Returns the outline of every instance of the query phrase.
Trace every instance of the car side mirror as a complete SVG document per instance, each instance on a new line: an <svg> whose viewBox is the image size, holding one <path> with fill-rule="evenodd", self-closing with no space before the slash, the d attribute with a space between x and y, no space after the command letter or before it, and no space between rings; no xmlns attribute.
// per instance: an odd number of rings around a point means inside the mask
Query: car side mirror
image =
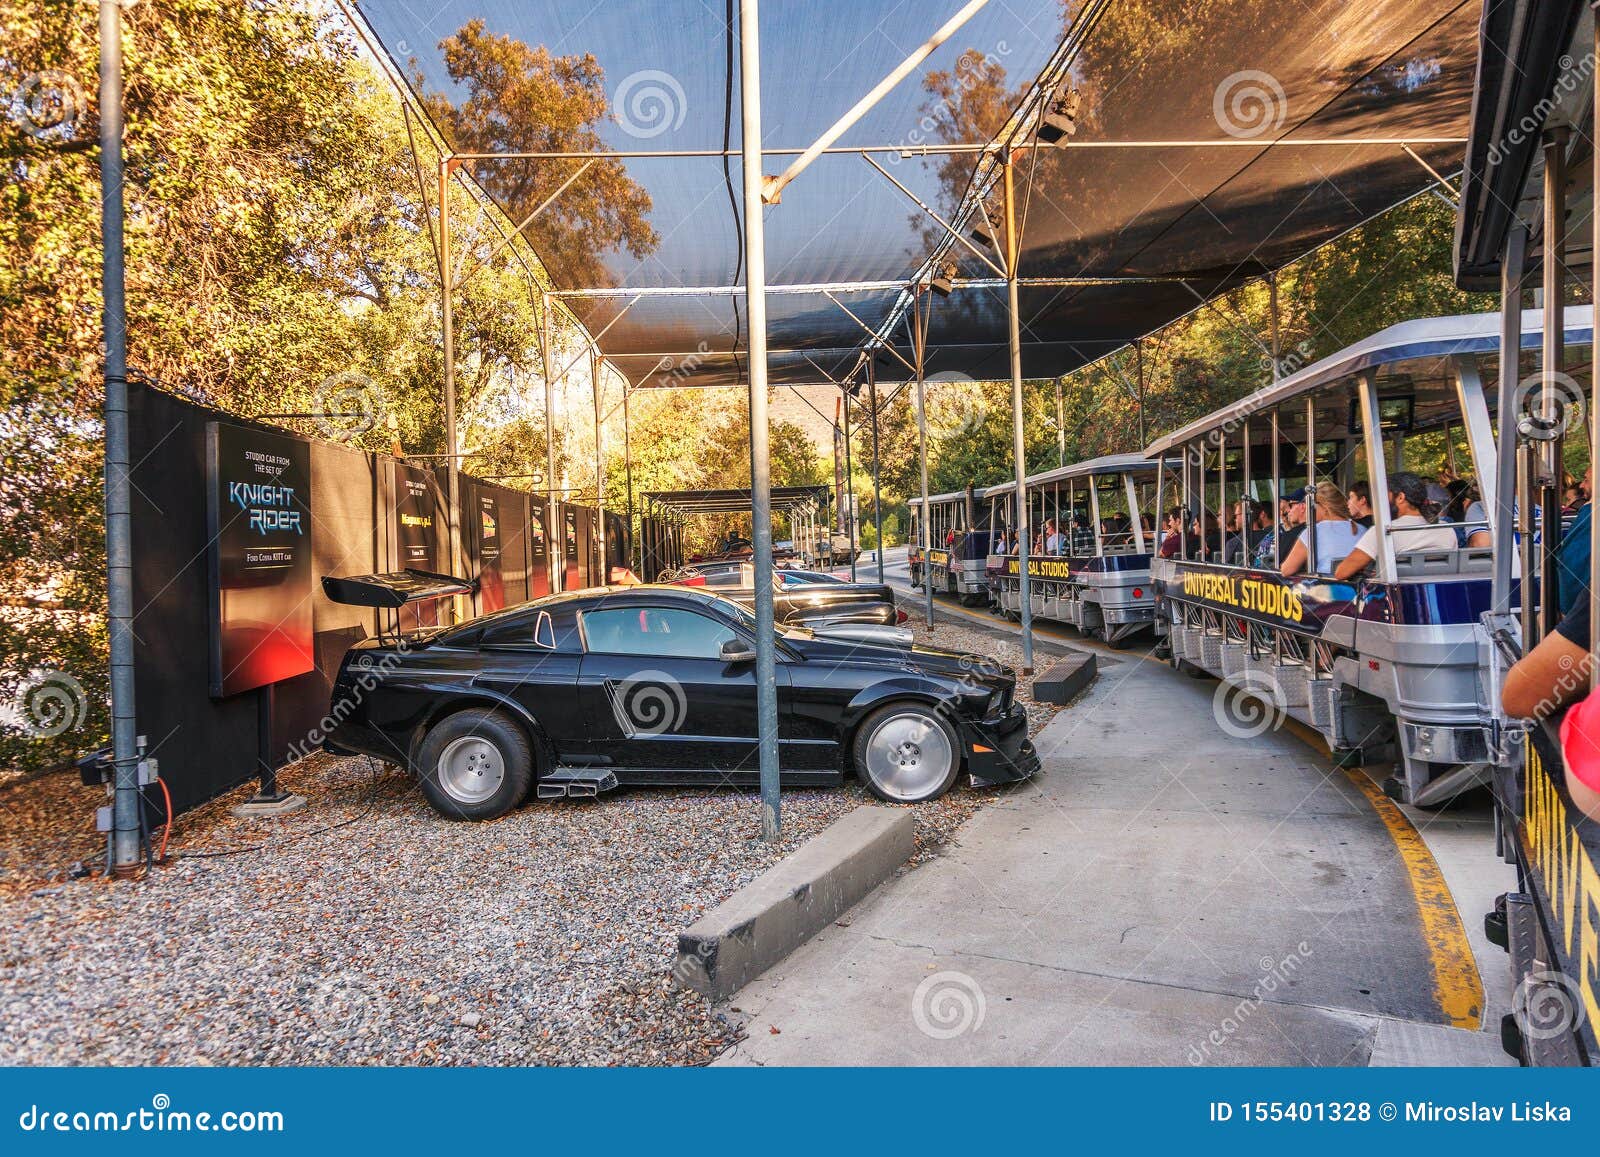
<svg viewBox="0 0 1600 1157"><path fill-rule="evenodd" d="M754 661L757 657L755 649L748 643L736 637L731 637L722 641L720 649L720 660L726 663L738 663Z"/></svg>

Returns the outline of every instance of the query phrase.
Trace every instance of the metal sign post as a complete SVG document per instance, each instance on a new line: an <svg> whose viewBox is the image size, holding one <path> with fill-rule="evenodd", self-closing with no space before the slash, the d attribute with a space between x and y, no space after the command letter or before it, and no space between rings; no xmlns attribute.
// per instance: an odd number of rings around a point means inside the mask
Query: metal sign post
<svg viewBox="0 0 1600 1157"><path fill-rule="evenodd" d="M741 129L746 261L746 315L749 323L748 370L752 507L752 532L757 640L756 681L759 765L763 840L774 843L781 838L781 811L779 785L778 713L776 686L767 371L767 334L762 174L758 0L740 0L741 85Z"/></svg>
<svg viewBox="0 0 1600 1157"><path fill-rule="evenodd" d="M99 0L100 69L100 128L103 264L103 318L105 353L105 493L113 776L112 830L108 842L108 871L117 877L129 877L138 869L140 837L137 732L135 714L132 545L131 538L130 433L126 376L126 318L123 232L122 73L120 6L117 0Z"/></svg>
<svg viewBox="0 0 1600 1157"><path fill-rule="evenodd" d="M1012 158L1008 152L1003 163L1008 300L1009 344L1012 387L1014 471L1016 484L1014 513L1019 559L1019 583L1022 644L1022 675L1031 676L1034 670L1032 628L1031 595L1028 568L1030 533L1026 484L1026 456L1020 339L1019 302L1017 276L1020 254L1020 241L1017 230Z"/></svg>
<svg viewBox="0 0 1600 1157"><path fill-rule="evenodd" d="M916 369L916 410L918 434L921 508L919 521L922 574L926 625L931 628L934 623L933 589L929 572L929 555L931 544L927 442L924 358L925 352L925 323L921 303L922 291L920 285L912 304L913 338Z"/></svg>

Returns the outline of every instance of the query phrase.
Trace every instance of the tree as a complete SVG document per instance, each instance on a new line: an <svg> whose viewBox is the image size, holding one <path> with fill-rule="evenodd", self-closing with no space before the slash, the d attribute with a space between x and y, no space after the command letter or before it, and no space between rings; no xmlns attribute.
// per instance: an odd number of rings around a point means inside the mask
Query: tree
<svg viewBox="0 0 1600 1157"><path fill-rule="evenodd" d="M426 105L457 152L590 152L605 148L594 126L610 115L602 68L591 54L555 56L544 46L531 47L511 37L489 33L481 19L473 19L440 44L450 78L467 90L466 100L454 104L442 93L427 93ZM644 189L630 179L620 160L597 160L526 231L548 270L564 286L586 287L612 284L602 256L620 247L639 260L654 251L659 239L647 219L652 203ZM581 162L504 161L473 167L476 177L516 221L522 220L553 193ZM424 81L417 73L413 83L422 91Z"/></svg>

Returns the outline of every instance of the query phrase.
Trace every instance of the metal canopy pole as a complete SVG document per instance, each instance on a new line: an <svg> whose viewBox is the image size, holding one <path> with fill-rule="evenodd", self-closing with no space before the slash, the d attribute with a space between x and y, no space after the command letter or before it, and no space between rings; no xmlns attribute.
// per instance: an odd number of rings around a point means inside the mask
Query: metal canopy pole
<svg viewBox="0 0 1600 1157"><path fill-rule="evenodd" d="M626 495L627 523L629 539L628 546L628 565L631 570L635 565L635 543L637 538L642 537L635 529L635 509L631 453L631 440L629 402L632 390L630 384L624 379L622 410L624 431L624 462L626 485ZM642 543L639 562L642 569Z"/></svg>
<svg viewBox="0 0 1600 1157"><path fill-rule="evenodd" d="M1561 491L1564 469L1563 438L1560 433L1558 408L1572 403L1558 396L1564 374L1564 329L1566 197L1566 163L1567 130L1563 126L1548 133L1544 144L1543 293L1543 344L1541 362L1540 417L1557 436L1540 444L1541 488L1541 637L1553 631L1560 619L1559 590L1559 565L1555 565L1561 527L1560 516Z"/></svg>
<svg viewBox="0 0 1600 1157"><path fill-rule="evenodd" d="M934 625L933 589L929 575L929 552L931 548L929 509L929 483L927 453L927 433L925 413L925 377L924 372L925 334L921 303L923 289L919 284L912 305L913 329L913 350L916 367L915 393L921 502L919 523L926 626L930 628Z"/></svg>
<svg viewBox="0 0 1600 1157"><path fill-rule="evenodd" d="M875 360L869 360L868 366L869 382L869 397L872 413L871 418L872 422L873 468L874 517L876 550L877 580L881 585L884 581L882 513L880 482L879 421Z"/></svg>
<svg viewBox="0 0 1600 1157"><path fill-rule="evenodd" d="M453 324L453 274L450 239L449 181L455 161L448 155L440 160L438 168L438 193L443 352L443 393L447 482L447 516L449 567L451 575L459 576L462 572L460 551L459 514L459 460L456 421L455 358ZM460 620L460 595L450 600L456 621Z"/></svg>
<svg viewBox="0 0 1600 1157"><path fill-rule="evenodd" d="M1012 384L1013 448L1017 500L1015 504L1019 561L1020 614L1022 633L1022 675L1031 676L1034 668L1033 653L1031 598L1028 568L1030 533L1026 492L1026 452L1024 428L1019 310L1017 278L1021 240L1017 236L1012 155L1008 151L1003 158L1006 247L1008 283L1009 348Z"/></svg>
<svg viewBox="0 0 1600 1157"><path fill-rule="evenodd" d="M553 328L550 323L551 298L548 292L541 294L540 325L540 342L545 384L546 489L546 544L548 589L553 595L558 589L557 576L560 571L557 562L557 518L555 492L556 481L553 430L554 384L552 369L551 344L553 337Z"/></svg>
<svg viewBox="0 0 1600 1157"><path fill-rule="evenodd" d="M857 582L856 551L855 501L853 489L853 470L850 423L850 385L846 383L841 386L843 401L843 437L845 453L845 470L844 515L847 538L851 581Z"/></svg>
<svg viewBox="0 0 1600 1157"><path fill-rule="evenodd" d="M1066 434L1065 436L1064 416L1063 379L1059 375L1055 382L1055 409L1057 432L1058 456L1058 467L1063 467L1065 463Z"/></svg>
<svg viewBox="0 0 1600 1157"><path fill-rule="evenodd" d="M605 475L603 451L602 394L601 363L597 349L591 346L590 357L591 391L593 400L596 478L595 506L596 512L596 538L598 550L598 582L593 585L608 586L610 577L607 544L608 527L606 522L604 503Z"/></svg>
<svg viewBox="0 0 1600 1157"><path fill-rule="evenodd" d="M781 826L771 516L767 366L767 324L766 307L758 0L740 0L741 129L746 267L746 314L748 321L748 379L751 458L752 532L757 640L756 683L762 838L770 843L781 839Z"/></svg>
<svg viewBox="0 0 1600 1157"><path fill-rule="evenodd" d="M108 838L108 871L117 878L134 875L140 858L138 747L135 702L130 468L131 456L126 369L126 317L123 225L124 217L122 130L123 97L120 6L117 0L99 0L100 128L103 266L102 278L104 344L105 502L113 772L112 829Z"/></svg>

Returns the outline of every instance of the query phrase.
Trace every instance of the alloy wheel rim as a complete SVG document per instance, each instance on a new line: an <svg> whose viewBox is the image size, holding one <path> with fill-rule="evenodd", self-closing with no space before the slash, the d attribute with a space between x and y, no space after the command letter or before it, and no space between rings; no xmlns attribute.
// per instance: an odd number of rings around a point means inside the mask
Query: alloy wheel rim
<svg viewBox="0 0 1600 1157"><path fill-rule="evenodd" d="M947 732L933 720L920 713L906 713L892 716L879 724L870 736L866 748L866 771L873 781L884 793L897 799L910 800L920 798L942 785L949 772L954 753Z"/></svg>
<svg viewBox="0 0 1600 1157"><path fill-rule="evenodd" d="M463 804L475 804L483 802L498 792L505 779L505 764L499 749L490 741L478 736L464 736L449 743L439 757L437 768L439 784L452 799Z"/></svg>

